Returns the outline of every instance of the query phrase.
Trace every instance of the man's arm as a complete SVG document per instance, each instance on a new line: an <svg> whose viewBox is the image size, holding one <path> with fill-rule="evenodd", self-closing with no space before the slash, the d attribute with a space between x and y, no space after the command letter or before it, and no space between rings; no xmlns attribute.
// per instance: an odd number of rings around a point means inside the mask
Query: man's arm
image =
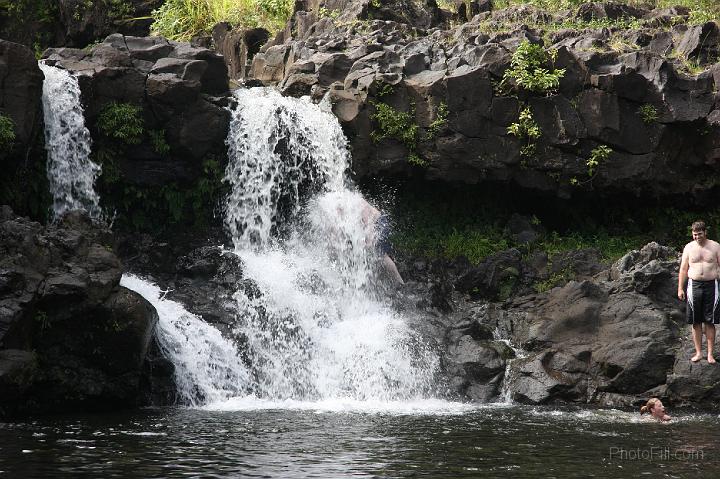
<svg viewBox="0 0 720 479"><path fill-rule="evenodd" d="M683 251L682 256L679 273L678 284L678 290L677 295L680 300L685 300L685 292L684 287L688 277L689 261L688 246L686 246Z"/></svg>

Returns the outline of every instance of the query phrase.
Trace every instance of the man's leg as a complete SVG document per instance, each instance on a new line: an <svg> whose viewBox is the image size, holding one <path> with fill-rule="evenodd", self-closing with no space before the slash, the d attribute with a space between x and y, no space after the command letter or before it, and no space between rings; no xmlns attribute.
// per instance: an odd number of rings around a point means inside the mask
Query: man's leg
<svg viewBox="0 0 720 479"><path fill-rule="evenodd" d="M695 349L695 355L691 359L692 362L696 362L700 360L702 356L701 348L702 336L702 323L692 323L692 334L693 342ZM713 336L714 334L714 328L713 330Z"/></svg>
<svg viewBox="0 0 720 479"><path fill-rule="evenodd" d="M707 359L708 363L712 364L717 363L713 355L714 350L714 346L716 331L715 325L711 323L705 323L705 332L707 343L707 348L708 352Z"/></svg>

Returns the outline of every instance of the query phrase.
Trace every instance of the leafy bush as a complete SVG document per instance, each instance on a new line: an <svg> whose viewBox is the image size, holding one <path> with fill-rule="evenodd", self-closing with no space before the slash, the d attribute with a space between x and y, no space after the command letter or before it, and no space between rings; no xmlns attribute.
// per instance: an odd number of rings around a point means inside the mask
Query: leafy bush
<svg viewBox="0 0 720 479"><path fill-rule="evenodd" d="M209 32L216 23L226 21L237 27L246 28L262 27L272 31L278 31L282 29L293 12L293 0L167 0L162 6L152 13L155 20L152 27L153 33L161 35L174 40L187 41L196 35Z"/></svg>
<svg viewBox="0 0 720 479"><path fill-rule="evenodd" d="M143 121L141 115L142 110L141 107L127 103L118 103L114 102L107 105L101 112L98 118L97 125L100 130L105 136L119 140L127 144L135 145L140 143L143 135L144 127Z"/></svg>
<svg viewBox="0 0 720 479"><path fill-rule="evenodd" d="M0 113L0 149L4 151L9 149L12 145L16 138L14 130L14 123L11 118L5 115Z"/></svg>
<svg viewBox="0 0 720 479"><path fill-rule="evenodd" d="M506 131L526 143L521 148L520 152L522 156L527 157L531 156L536 150L535 140L539 138L541 134L541 131L539 126L534 120L530 106L523 108L519 116L519 121L511 124Z"/></svg>
<svg viewBox="0 0 720 479"><path fill-rule="evenodd" d="M408 149L408 162L414 165L424 167L428 166L428 162L419 156L416 151L420 136L419 132L419 128L415 121L415 111L413 105L409 112L402 112L383 102L373 102L376 111L371 115L371 119L377 123L378 128L371 133L371 137L373 141L378 142L386 138L391 138L400 141Z"/></svg>
<svg viewBox="0 0 720 479"><path fill-rule="evenodd" d="M591 155L586 162L588 168L587 172L589 177L594 177L600 164L606 162L613 150L609 147L605 145L601 145L591 151Z"/></svg>
<svg viewBox="0 0 720 479"><path fill-rule="evenodd" d="M505 86L513 84L517 87L528 91L546 93L552 92L558 88L560 79L565 75L565 69L555 69L553 63L557 54L556 50L546 50L540 45L533 44L525 39L518 47L512 56L510 68L505 72L501 84Z"/></svg>

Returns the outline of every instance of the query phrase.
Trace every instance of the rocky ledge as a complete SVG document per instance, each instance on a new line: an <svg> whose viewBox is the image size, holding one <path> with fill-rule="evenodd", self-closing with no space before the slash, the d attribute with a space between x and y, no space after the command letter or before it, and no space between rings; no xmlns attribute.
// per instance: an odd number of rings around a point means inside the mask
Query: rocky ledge
<svg viewBox="0 0 720 479"><path fill-rule="evenodd" d="M133 407L148 401L151 362L147 358L154 352L152 337L158 317L154 308L141 296L119 285L122 272L121 263L112 251L112 239L107 231L100 230L83 217L71 213L58 225L45 228L37 223L15 216L9 208L0 208L0 417L8 415L75 410L97 410Z"/></svg>
<svg viewBox="0 0 720 479"><path fill-rule="evenodd" d="M476 303L458 302L454 321L447 333L448 345L447 362L454 386L472 400L498 400L503 383L506 396L518 402L534 404L573 402L607 405L630 405L650 396L658 396L680 405L713 406L720 397L720 368L703 361L694 364L689 361L693 348L682 304L676 297L678 252L651 242L640 250L630 252L607 269L581 281L573 281L544 293L519 296L503 302Z"/></svg>
<svg viewBox="0 0 720 479"><path fill-rule="evenodd" d="M296 13L287 29L252 58L251 78L277 86L288 95L329 96L351 142L355 174L360 178L391 175L480 185L489 182L511 183L517 188L568 198L593 191L594 197L621 194L665 199L689 193L696 204L709 204L717 191L716 168L720 143L718 102L720 30L715 22L690 26L684 7L651 10L608 2L585 4L575 9L550 13L527 5L492 11L492 2L474 2L471 21L455 15L456 27L448 26L448 12L438 10L431 1L408 19L404 2L349 0L329 3L324 11L311 2Z"/></svg>

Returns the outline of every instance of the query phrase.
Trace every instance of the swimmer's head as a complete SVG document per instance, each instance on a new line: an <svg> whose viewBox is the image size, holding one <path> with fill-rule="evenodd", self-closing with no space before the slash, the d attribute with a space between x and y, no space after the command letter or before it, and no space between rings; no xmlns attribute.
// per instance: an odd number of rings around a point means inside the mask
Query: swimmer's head
<svg viewBox="0 0 720 479"><path fill-rule="evenodd" d="M654 415L665 415L665 410L664 406L661 401L657 398L650 398L640 409L640 415L647 413Z"/></svg>

